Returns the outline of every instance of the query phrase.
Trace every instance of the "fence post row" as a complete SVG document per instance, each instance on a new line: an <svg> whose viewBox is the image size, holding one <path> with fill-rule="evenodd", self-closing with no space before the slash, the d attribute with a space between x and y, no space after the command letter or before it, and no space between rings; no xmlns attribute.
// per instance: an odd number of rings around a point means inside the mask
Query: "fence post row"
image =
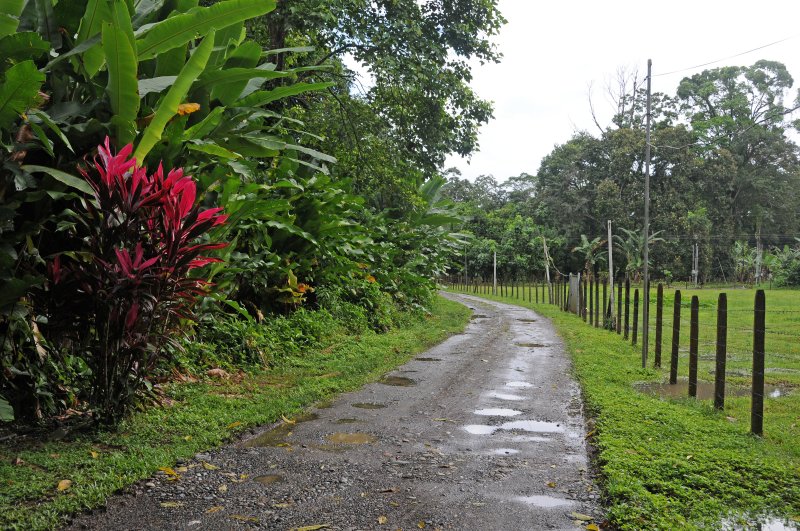
<svg viewBox="0 0 800 531"><path fill-rule="evenodd" d="M725 293L720 293L718 298L717 315L716 357L715 374L714 408L721 411L724 407L726 357L727 335L727 298Z"/></svg>
<svg viewBox="0 0 800 531"><path fill-rule="evenodd" d="M764 290L757 290L755 298L754 317L754 336L753 359L752 382L751 419L751 432L759 436L763 434L764 377L765 355L765 297Z"/></svg>
<svg viewBox="0 0 800 531"><path fill-rule="evenodd" d="M696 295L691 298L690 331L689 373L688 391L689 397L697 397L697 380L698 358L698 344L699 322L699 300Z"/></svg>
<svg viewBox="0 0 800 531"><path fill-rule="evenodd" d="M681 291L676 289L674 297L673 320L673 325L672 344L670 364L670 378L669 383L673 385L677 383L678 359L679 350L680 330L681 308Z"/></svg>
<svg viewBox="0 0 800 531"><path fill-rule="evenodd" d="M622 331L622 302L623 304L622 291L623 284L620 280L617 283L617 303L616 326L616 333L619 335Z"/></svg>

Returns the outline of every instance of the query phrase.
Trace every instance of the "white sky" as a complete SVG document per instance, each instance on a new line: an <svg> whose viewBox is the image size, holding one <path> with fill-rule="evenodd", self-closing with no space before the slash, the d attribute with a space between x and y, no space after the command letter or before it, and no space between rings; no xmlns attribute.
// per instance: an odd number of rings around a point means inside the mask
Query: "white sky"
<svg viewBox="0 0 800 531"><path fill-rule="evenodd" d="M480 97L494 102L496 118L480 130L480 150L469 162L459 157L449 157L444 168L455 166L470 180L482 174L492 174L500 181L524 172L535 174L542 158L557 144L565 143L576 130L598 131L592 120L588 102L589 86L602 127L608 125L614 110L604 95L607 84L620 68L638 69L641 77L645 75L647 58L653 59L653 91L673 95L681 79L705 69L729 65L750 65L761 59L784 62L795 81L793 92L784 103L791 104L800 86L800 0L692 0L672 0L668 2L560 0L542 2L531 0L499 0L500 9L508 21L495 41L505 57L500 64L474 65L472 85ZM787 41L750 53L690 71L661 77L656 75L732 56L789 37Z"/></svg>

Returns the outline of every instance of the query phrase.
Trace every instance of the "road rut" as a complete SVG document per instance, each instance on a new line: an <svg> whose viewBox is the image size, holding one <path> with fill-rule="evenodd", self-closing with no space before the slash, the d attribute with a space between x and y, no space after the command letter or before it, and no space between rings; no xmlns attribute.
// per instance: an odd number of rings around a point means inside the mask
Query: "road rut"
<svg viewBox="0 0 800 531"><path fill-rule="evenodd" d="M329 407L313 409L293 425L283 424L217 450L196 456L176 483L158 475L109 500L106 510L76 518L72 529L288 529L325 524L330 529L576 529L587 525L572 514L577 512L602 521L596 488L588 464L580 390L570 373L570 361L562 343L549 322L531 310L463 295L444 295L474 309L468 328L387 375L386 379L338 397Z"/></svg>

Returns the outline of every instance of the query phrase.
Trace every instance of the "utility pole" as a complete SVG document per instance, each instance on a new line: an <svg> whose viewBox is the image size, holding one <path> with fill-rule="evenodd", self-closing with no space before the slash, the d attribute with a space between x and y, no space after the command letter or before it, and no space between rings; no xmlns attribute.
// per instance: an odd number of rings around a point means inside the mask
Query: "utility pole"
<svg viewBox="0 0 800 531"><path fill-rule="evenodd" d="M652 61L648 58L647 69L647 100L646 123L646 143L645 166L645 192L644 215L644 248L643 252L644 270L644 296L642 318L643 318L642 341L642 368L647 366L649 331L649 225L650 164L651 150L650 144L651 132L651 85L652 75L651 73Z"/></svg>
<svg viewBox="0 0 800 531"><path fill-rule="evenodd" d="M608 256L609 277L610 295L609 299L611 323L614 323L615 314L614 311L615 306L614 303L614 287L613 264L612 226L611 220L608 220L607 225L607 234ZM606 309L604 307L603 312L605 318Z"/></svg>
<svg viewBox="0 0 800 531"><path fill-rule="evenodd" d="M497 295L497 261L496 250L494 250L493 265L493 295Z"/></svg>

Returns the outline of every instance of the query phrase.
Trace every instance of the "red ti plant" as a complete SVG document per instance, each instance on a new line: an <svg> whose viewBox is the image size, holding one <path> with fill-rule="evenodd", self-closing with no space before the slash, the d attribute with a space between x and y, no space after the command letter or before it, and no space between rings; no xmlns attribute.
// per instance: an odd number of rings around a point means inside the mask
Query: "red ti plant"
<svg viewBox="0 0 800 531"><path fill-rule="evenodd" d="M191 270L219 260L203 255L227 244L208 241L208 230L226 221L219 208L201 210L197 203L195 182L178 168L165 175L161 166L151 175L131 157L132 146L128 145L114 156L107 138L94 160L94 171L80 170L94 191L94 198L83 200L75 212L73 250L57 255L49 265L48 308L48 338L50 344L58 344L84 359L91 371L91 389L86 398L101 421L113 423L119 420L128 410L160 356L166 355L163 346L182 319L193 319L192 309L197 297L208 290L208 283L189 276Z"/></svg>

